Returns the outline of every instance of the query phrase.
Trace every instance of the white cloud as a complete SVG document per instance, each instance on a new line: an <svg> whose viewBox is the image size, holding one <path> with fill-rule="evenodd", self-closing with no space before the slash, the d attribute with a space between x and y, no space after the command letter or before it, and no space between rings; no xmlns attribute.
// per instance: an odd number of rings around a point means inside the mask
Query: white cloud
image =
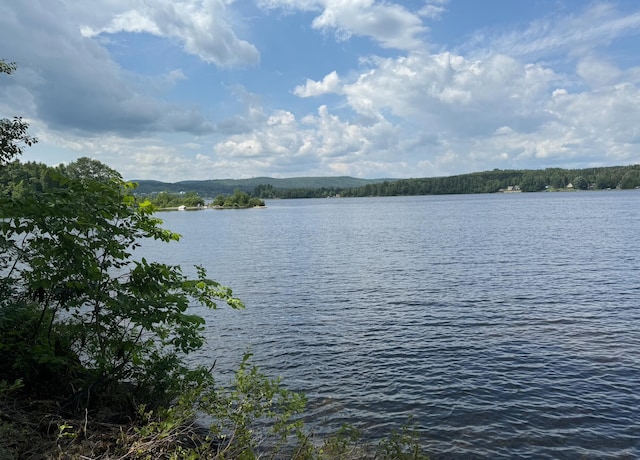
<svg viewBox="0 0 640 460"><path fill-rule="evenodd" d="M440 19L447 9L446 6L449 2L448 0L430 0L426 1L424 6L420 9L418 13L420 16L432 19Z"/></svg>
<svg viewBox="0 0 640 460"><path fill-rule="evenodd" d="M444 53L434 55L414 53L407 56L373 60L371 69L361 74L353 83L343 85L342 89L350 106L359 113L369 116L380 116L389 109L394 115L416 123L431 131L445 131L454 135L464 135L485 130L493 131L508 122L534 123L543 114L541 104L549 91L549 85L558 78L552 71L539 65L523 65L508 57L500 55L494 56L484 61L469 61L461 56Z"/></svg>
<svg viewBox="0 0 640 460"><path fill-rule="evenodd" d="M579 60L576 71L577 75L583 79L586 83L592 87L599 87L607 85L618 80L622 73L617 67L606 59L590 56Z"/></svg>
<svg viewBox="0 0 640 460"><path fill-rule="evenodd" d="M165 78L170 84L173 84L179 81L185 80L189 79L188 78L181 69L174 69L167 74Z"/></svg>
<svg viewBox="0 0 640 460"><path fill-rule="evenodd" d="M1 81L7 93L21 94L21 99L30 104L15 103L22 115L38 119L50 129L90 133L111 133L126 136L136 136L159 131L185 131L200 135L212 131L213 127L202 114L191 108L185 108L164 102L152 96L147 87L138 84L134 78L115 63L105 48L92 39L82 37L73 18L79 12L66 9L64 3L54 0L35 0L28 2L15 2L0 5L0 43L11 43L11 50L3 52L3 57L19 56L19 67L14 79ZM185 78L183 71L175 70L167 75L158 77L158 82L167 83Z"/></svg>
<svg viewBox="0 0 640 460"><path fill-rule="evenodd" d="M142 33L144 32L159 36L162 32L152 19L135 10L131 10L124 13L118 14L111 20L109 25L100 29L95 29L87 25L83 25L80 29L82 35L91 38L102 33L115 33L125 31L135 33Z"/></svg>
<svg viewBox="0 0 640 460"><path fill-rule="evenodd" d="M318 82L307 79L305 85L301 85L296 87L293 92L295 95L304 98L318 96L324 94L337 92L340 83L340 79L336 71L333 71L325 76L322 81Z"/></svg>
<svg viewBox="0 0 640 460"><path fill-rule="evenodd" d="M112 11L112 17L108 18L101 17L102 22L93 18L94 24L84 25L80 30L85 37L94 37L104 33L112 34L120 32L143 33L179 40L187 52L196 56L205 61L224 67L240 65L256 64L259 60L259 52L254 45L237 37L229 20L226 10L228 6L221 0L204 0L200 1L188 0L177 1L171 0L156 0L152 2L132 1L128 10L119 12L117 8ZM117 4L121 9L124 4Z"/></svg>
<svg viewBox="0 0 640 460"><path fill-rule="evenodd" d="M287 10L294 10L320 12L311 23L314 29L333 31L339 40L345 40L354 35L371 38L383 47L406 50L419 48L423 46L422 36L427 30L423 24L419 14L413 13L400 4L388 2L377 2L373 0L262 0L258 3L264 8L281 8Z"/></svg>
<svg viewBox="0 0 640 460"><path fill-rule="evenodd" d="M293 175L326 174L342 174L346 171L353 175L383 175L399 169L396 161L388 161L389 152L398 151L401 137L396 127L385 121L381 121L370 125L363 125L342 120L338 116L331 114L326 106L321 106L315 114L309 114L298 121L291 113L284 111L276 111L268 117L263 126L249 134L232 136L214 146L214 153L218 159L230 162L242 158L251 163L242 167L245 171L258 162L263 166L267 165L273 171L289 176Z"/></svg>

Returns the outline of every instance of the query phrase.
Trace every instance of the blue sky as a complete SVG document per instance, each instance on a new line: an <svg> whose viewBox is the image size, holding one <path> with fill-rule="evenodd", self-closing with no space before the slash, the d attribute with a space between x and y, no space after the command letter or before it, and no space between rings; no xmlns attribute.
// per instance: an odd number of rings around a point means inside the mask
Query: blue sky
<svg viewBox="0 0 640 460"><path fill-rule="evenodd" d="M386 0L42 0L4 1L0 6L0 58L19 63L17 73L0 78L0 117L24 116L40 142L21 158L53 165L88 156L108 164L129 179L185 180L201 179L351 175L366 178L431 177L494 169L577 168L640 163L640 3L636 0L601 1L561 0Z"/></svg>

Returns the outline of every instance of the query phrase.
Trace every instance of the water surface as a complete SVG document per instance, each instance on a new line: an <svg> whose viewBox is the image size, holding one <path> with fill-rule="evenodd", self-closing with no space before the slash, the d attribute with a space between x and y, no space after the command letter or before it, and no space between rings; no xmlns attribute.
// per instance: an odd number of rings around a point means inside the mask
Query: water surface
<svg viewBox="0 0 640 460"><path fill-rule="evenodd" d="M208 346L197 358L223 371L236 365L247 347L251 347L257 363L270 375L281 375L287 387L307 393L312 419L319 430L331 429L346 421L362 426L374 437L401 426L412 413L432 458L635 458L640 456L640 216L640 192L556 193L267 201L267 209L161 213L165 226L184 235L181 242L171 245L144 245L146 255L177 264L206 266L211 277L232 287L247 305L247 310L198 311L208 318Z"/></svg>

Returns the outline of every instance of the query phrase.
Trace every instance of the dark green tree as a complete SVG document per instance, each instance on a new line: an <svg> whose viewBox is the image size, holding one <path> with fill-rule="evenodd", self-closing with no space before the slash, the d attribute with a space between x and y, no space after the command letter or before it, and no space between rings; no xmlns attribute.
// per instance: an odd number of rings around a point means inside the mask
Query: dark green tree
<svg viewBox="0 0 640 460"><path fill-rule="evenodd" d="M212 203L214 206L226 208L243 208L264 206L265 205L264 201L256 197L252 197L247 193L236 189L232 195L228 195L220 194L214 199Z"/></svg>
<svg viewBox="0 0 640 460"><path fill-rule="evenodd" d="M108 182L115 179L122 179L120 173L97 160L86 157L82 157L66 166L62 165L59 168L64 176L71 179L88 180L94 180L104 182Z"/></svg>
<svg viewBox="0 0 640 460"><path fill-rule="evenodd" d="M584 176L581 175L574 178L573 183L574 188L581 190L587 190L589 186L589 182L588 181Z"/></svg>
<svg viewBox="0 0 640 460"><path fill-rule="evenodd" d="M620 182L620 188L625 189L632 189L640 186L640 167L636 166L635 168L627 171L623 176Z"/></svg>
<svg viewBox="0 0 640 460"><path fill-rule="evenodd" d="M159 219L153 217L150 202L137 204L131 194L132 186L116 178L110 181L71 179L62 182L62 186L16 199L2 199L1 206L0 236L11 243L0 266L3 290L0 302L0 310L6 315L23 307L33 314L28 339L14 349L10 375L24 378L26 384L39 385L40 363L59 364L65 368L76 361L84 374L71 382L77 395L106 388L111 382L136 381L146 394L169 395L167 385L178 382L187 371L178 357L202 347L204 340L201 334L204 322L201 317L189 313L189 305L198 303L215 308L217 299L237 308L243 306L228 289L207 278L203 269L198 269L196 278L186 277L180 268L133 258L133 252L146 237L170 242L179 236L161 228ZM63 343L66 354L60 355L59 345Z"/></svg>
<svg viewBox="0 0 640 460"><path fill-rule="evenodd" d="M13 119L1 118L0 121L0 166L10 161L21 154L25 146L30 146L37 142L37 139L28 134L28 124L23 121L21 117L14 117ZM8 63L4 60L0 60L0 73L11 74L15 71L17 67L15 63Z"/></svg>

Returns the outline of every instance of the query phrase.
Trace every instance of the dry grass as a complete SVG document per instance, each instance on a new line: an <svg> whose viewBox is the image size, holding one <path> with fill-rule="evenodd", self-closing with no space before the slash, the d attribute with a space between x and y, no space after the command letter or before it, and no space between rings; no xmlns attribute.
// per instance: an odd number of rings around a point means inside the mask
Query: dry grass
<svg viewBox="0 0 640 460"><path fill-rule="evenodd" d="M0 457L4 460L97 460L168 459L174 453L182 449L196 449L206 447L205 438L198 426L188 423L174 427L170 431L145 433L140 420L133 420L127 423L111 423L100 420L101 414L90 414L85 412L84 417L65 414L56 401L25 400L8 398L0 403Z"/></svg>

